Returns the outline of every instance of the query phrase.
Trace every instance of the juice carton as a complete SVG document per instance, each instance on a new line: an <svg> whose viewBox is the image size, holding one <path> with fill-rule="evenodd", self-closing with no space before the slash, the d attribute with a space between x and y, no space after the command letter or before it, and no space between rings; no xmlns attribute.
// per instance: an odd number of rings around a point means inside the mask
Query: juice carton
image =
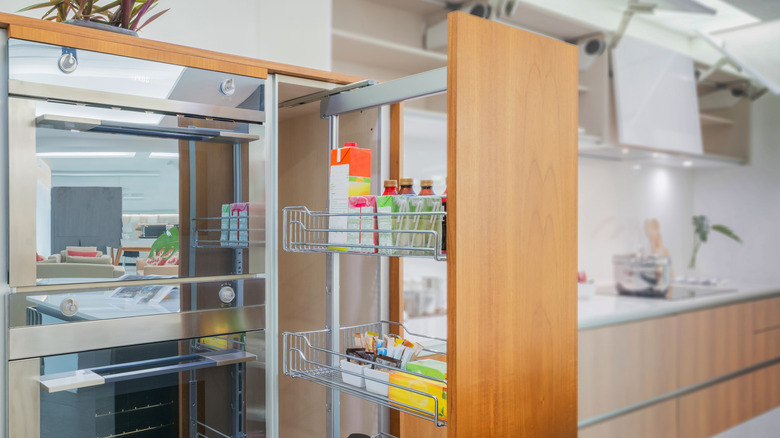
<svg viewBox="0 0 780 438"><path fill-rule="evenodd" d="M377 213L391 213L393 208L393 201L394 195L388 195L386 196L380 196L376 197L376 209ZM377 216L377 230L393 230L392 216ZM379 246L384 246L386 247L394 245L393 233L383 233L379 232L377 237ZM378 253L390 255L394 254L394 250L388 249L380 249Z"/></svg>
<svg viewBox="0 0 780 438"><path fill-rule="evenodd" d="M234 245L247 246L248 242L249 204L247 203L233 203L231 206L231 216L236 218L235 227L230 227L238 229L235 231L231 231L231 236L236 236L232 239Z"/></svg>
<svg viewBox="0 0 780 438"><path fill-rule="evenodd" d="M349 196L370 196L371 156L371 149L357 148L355 143L345 143L345 147L330 151L329 213L347 213L349 209ZM328 241L330 250L344 251L348 248L338 246L339 243L343 244L347 243L348 237L346 232L330 232ZM329 218L329 229L348 229L348 216L334 216Z"/></svg>
<svg viewBox="0 0 780 438"><path fill-rule="evenodd" d="M221 230L220 235L220 246L228 246L229 236L230 220L231 212L231 208L230 204L222 204L221 209L221 217L222 217L220 226Z"/></svg>
<svg viewBox="0 0 780 438"><path fill-rule="evenodd" d="M353 196L349 198L349 213L376 213L376 196L368 196ZM375 230L375 226L374 216L349 216L347 229L362 229ZM349 232L347 244L372 245L376 245L375 238L376 233L370 232L365 232L361 233ZM377 251L372 248L356 248L350 247L348 250L352 252L361 252L374 253Z"/></svg>

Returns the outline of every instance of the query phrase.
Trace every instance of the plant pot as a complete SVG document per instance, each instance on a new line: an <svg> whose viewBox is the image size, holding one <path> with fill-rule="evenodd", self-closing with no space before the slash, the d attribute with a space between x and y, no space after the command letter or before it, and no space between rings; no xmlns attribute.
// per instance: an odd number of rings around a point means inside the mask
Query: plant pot
<svg viewBox="0 0 780 438"><path fill-rule="evenodd" d="M62 23L75 25L94 29L108 31L136 37L138 36L137 32L132 30L122 28L103 23L84 20L67 20Z"/></svg>

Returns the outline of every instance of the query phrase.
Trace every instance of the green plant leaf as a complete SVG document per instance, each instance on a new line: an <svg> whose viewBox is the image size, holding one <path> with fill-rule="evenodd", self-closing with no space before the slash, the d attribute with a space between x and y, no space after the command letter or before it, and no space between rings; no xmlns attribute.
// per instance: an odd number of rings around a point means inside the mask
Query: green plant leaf
<svg viewBox="0 0 780 438"><path fill-rule="evenodd" d="M724 235L740 243L743 243L739 236L737 236L729 227L719 224L715 224L717 225L712 225L711 229Z"/></svg>
<svg viewBox="0 0 780 438"><path fill-rule="evenodd" d="M166 9L149 18L144 24L139 27L138 27L137 31L139 31L145 27L150 23L158 18L165 13L171 9Z"/></svg>
<svg viewBox="0 0 780 438"><path fill-rule="evenodd" d="M178 227L174 226L158 237L151 246L151 250L150 257L159 253L165 259L169 258L179 251L179 232Z"/></svg>
<svg viewBox="0 0 780 438"><path fill-rule="evenodd" d="M56 5L57 6L65 0L54 0L43 3L40 3L29 6L19 10L16 12L23 12L35 9L38 9L47 7L51 7L51 11L52 10L56 9Z"/></svg>

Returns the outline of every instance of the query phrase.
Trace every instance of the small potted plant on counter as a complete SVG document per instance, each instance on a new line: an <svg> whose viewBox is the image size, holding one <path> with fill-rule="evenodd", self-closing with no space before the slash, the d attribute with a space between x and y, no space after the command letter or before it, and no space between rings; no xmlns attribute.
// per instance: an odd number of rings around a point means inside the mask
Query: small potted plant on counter
<svg viewBox="0 0 780 438"><path fill-rule="evenodd" d="M151 16L142 22L143 18L157 6L158 0L116 0L100 6L96 0L51 0L46 2L34 4L18 11L22 12L35 9L47 9L42 19L49 21L63 22L133 35L168 11L168 8Z"/></svg>
<svg viewBox="0 0 780 438"><path fill-rule="evenodd" d="M707 242L711 230L723 235L740 243L743 241L727 226L719 224L711 225L707 217L703 215L697 215L699 216L694 216L692 221L694 228L694 243L692 255L688 267L691 270L695 270L697 262L697 254L702 244Z"/></svg>

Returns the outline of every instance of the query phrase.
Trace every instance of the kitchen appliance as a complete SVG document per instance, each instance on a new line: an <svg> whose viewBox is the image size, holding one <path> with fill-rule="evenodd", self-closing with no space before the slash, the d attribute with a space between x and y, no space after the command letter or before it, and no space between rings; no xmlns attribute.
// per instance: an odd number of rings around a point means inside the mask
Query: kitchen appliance
<svg viewBox="0 0 780 438"><path fill-rule="evenodd" d="M671 284L671 267L669 257L636 253L638 254L613 255L613 262L615 282L618 293L622 295L656 298L666 298Z"/></svg>
<svg viewBox="0 0 780 438"><path fill-rule="evenodd" d="M60 437L132 438L265 436L266 428L266 374L273 375L263 358L278 348L273 336L266 337L266 279L274 275L265 268L274 261L276 246L266 247L265 208L248 222L255 238L242 246L220 245L222 203L247 202L263 205L274 200L275 180L266 178L272 165L266 149L264 79L87 51L78 49L79 67L66 76L56 66L63 47L0 37L0 52L7 53L8 87L9 284L15 288L8 300L6 342L9 389L8 436L37 438ZM154 212L148 216L176 214L180 220L177 262L179 277L127 274L117 278L86 278L80 275L41 279L37 263L26 255L51 248L51 200L45 188L71 186L121 186L113 196L121 198L123 213ZM95 238L95 228L76 220L58 220L90 252L107 252ZM161 236L168 227L154 219L144 230L144 237ZM46 261L78 270L74 254ZM88 203L83 214L98 217L99 207ZM120 238L122 215L115 215L116 239ZM233 93L222 93L224 81L232 83ZM230 297L219 291L232 290Z"/></svg>

